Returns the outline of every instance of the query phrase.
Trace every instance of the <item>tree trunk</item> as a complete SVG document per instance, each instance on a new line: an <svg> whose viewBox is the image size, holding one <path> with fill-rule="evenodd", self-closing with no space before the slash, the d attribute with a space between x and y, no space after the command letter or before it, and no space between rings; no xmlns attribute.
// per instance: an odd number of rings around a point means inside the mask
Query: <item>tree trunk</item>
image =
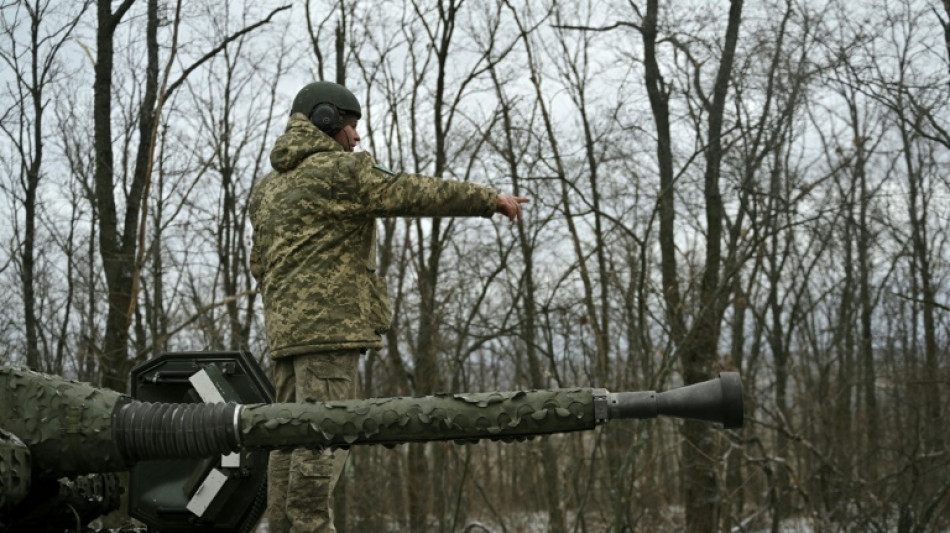
<svg viewBox="0 0 950 533"><path fill-rule="evenodd" d="M930 255L930 241L928 237L928 202L923 196L920 172L913 160L914 149L908 130L902 126L901 135L904 148L903 155L909 187L908 212L911 228L911 240L913 261L919 276L919 283L923 323L924 361L922 378L924 402L924 440L929 451L943 450L942 426L942 409L940 399L940 371L938 359L939 350L936 335L936 311L935 300L936 292L933 286L933 273ZM898 112L904 113L902 105Z"/></svg>
<svg viewBox="0 0 950 533"><path fill-rule="evenodd" d="M118 226L118 215L114 195L115 172L113 161L111 117L113 60L114 56L113 37L119 22L134 0L125 0L113 14L110 0L97 0L97 41L94 89L94 97L95 191L95 199L100 221L99 234L100 253L106 281L108 309L101 366L103 386L121 392L127 391L127 377L130 366L128 359L128 332L130 325L131 290L134 255L134 232L136 216L132 220L132 235L129 235L129 223L124 224L125 232L121 232ZM139 198L131 195L128 197L126 222L133 213L137 215Z"/></svg>
<svg viewBox="0 0 950 533"><path fill-rule="evenodd" d="M38 323L36 311L35 276L36 209L37 190L39 185L43 148L42 121L42 88L36 86L35 65L37 60L36 37L36 23L33 27L34 80L33 101L34 120L33 129L34 137L33 141L34 149L33 157L26 171L26 187L23 203L25 220L24 225L21 277L23 296L25 329L26 335L26 363L29 368L43 372L39 346Z"/></svg>
<svg viewBox="0 0 950 533"><path fill-rule="evenodd" d="M713 101L708 110L708 135L705 153L704 189L706 222L705 263L699 290L699 308L693 325L687 333L676 266L673 171L667 90L660 74L656 56L658 0L649 0L641 31L644 44L645 80L657 131L657 154L660 177L659 203L661 262L664 297L673 340L679 345L685 384L706 380L716 359L720 324L725 307L720 296L720 278L723 217L722 197L719 190L720 168L723 155L722 140L722 122L742 14L742 0L731 0L722 56L715 82ZM683 424L683 478L687 528L691 531L703 532L715 530L720 505L715 467L718 452L713 433L707 424L689 421Z"/></svg>

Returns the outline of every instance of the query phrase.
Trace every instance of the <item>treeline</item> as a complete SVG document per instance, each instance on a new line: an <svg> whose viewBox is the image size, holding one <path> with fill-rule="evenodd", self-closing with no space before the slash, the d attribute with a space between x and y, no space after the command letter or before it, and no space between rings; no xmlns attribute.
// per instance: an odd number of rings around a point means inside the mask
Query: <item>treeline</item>
<svg viewBox="0 0 950 533"><path fill-rule="evenodd" d="M363 391L375 397L449 391L595 386L615 391L669 388L710 378L719 370L741 371L746 391L747 425L737 432L673 421L610 424L599 431L514 444L438 445L356 449L337 494L338 524L347 531L645 531L689 528L693 531L930 531L950 527L950 431L944 421L950 389L948 350L950 107L950 5L932 0L721 3L630 1L514 2L503 0L311 1L292 6L267 2L22 0L1 4L0 213L9 222L0 234L0 352L3 364L19 364L125 391L131 367L173 349L248 350L267 366L260 300L248 267L247 197L254 182L269 170L268 152L284 125L292 96L303 83L322 78L347 84L364 103L362 147L389 168L482 183L532 198L524 222L392 219L380 221L379 259L395 306L394 328L363 363Z"/></svg>

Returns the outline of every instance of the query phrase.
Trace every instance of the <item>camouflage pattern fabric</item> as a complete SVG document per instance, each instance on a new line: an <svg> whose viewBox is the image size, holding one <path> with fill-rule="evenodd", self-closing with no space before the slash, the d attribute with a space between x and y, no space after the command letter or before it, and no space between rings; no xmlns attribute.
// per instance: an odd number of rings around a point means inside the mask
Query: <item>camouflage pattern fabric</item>
<svg viewBox="0 0 950 533"><path fill-rule="evenodd" d="M376 218L396 216L491 216L496 208L497 190L484 186L405 173L393 173L378 165L368 153L345 152L337 142L318 129L302 114L292 114L285 133L279 138L270 156L274 170L256 184L250 198L249 210L254 232L251 266L263 298L267 339L273 358L340 349L382 347L379 335L388 330L391 320L391 309L385 283L376 273Z"/></svg>
<svg viewBox="0 0 950 533"><path fill-rule="evenodd" d="M269 533L324 533L335 532L333 512L333 490L345 463L348 452L344 450L312 449L296 449L271 452L268 468L268 503L267 516ZM317 402L357 398L359 394L358 365L360 350L346 350L285 358L275 361L273 367L273 378L278 402Z"/></svg>

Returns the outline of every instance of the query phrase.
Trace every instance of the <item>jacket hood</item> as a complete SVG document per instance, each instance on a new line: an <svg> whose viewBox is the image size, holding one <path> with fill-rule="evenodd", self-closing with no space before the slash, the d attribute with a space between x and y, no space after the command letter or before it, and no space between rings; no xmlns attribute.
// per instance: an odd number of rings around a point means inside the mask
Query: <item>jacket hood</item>
<svg viewBox="0 0 950 533"><path fill-rule="evenodd" d="M270 161L273 168L281 173L294 169L305 159L312 154L322 152L343 151L343 147L336 141L314 126L308 118L300 113L294 113L290 118L285 131L277 140L273 149L270 154Z"/></svg>

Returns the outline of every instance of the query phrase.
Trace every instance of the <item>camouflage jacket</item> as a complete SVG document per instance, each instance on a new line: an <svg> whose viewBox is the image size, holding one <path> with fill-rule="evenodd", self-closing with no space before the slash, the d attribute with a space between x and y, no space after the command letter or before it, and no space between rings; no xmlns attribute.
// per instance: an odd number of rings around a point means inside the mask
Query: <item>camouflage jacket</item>
<svg viewBox="0 0 950 533"><path fill-rule="evenodd" d="M405 173L393 173L379 166L368 153L345 152L337 142L313 126L303 114L294 114L270 155L273 170L255 185L249 199L249 213L253 228L253 245L250 262L263 299L267 339L273 358L340 349L381 347L380 335L390 328L391 308L384 280L376 274L376 217L401 216L492 216L496 206L497 190L484 186Z"/></svg>

